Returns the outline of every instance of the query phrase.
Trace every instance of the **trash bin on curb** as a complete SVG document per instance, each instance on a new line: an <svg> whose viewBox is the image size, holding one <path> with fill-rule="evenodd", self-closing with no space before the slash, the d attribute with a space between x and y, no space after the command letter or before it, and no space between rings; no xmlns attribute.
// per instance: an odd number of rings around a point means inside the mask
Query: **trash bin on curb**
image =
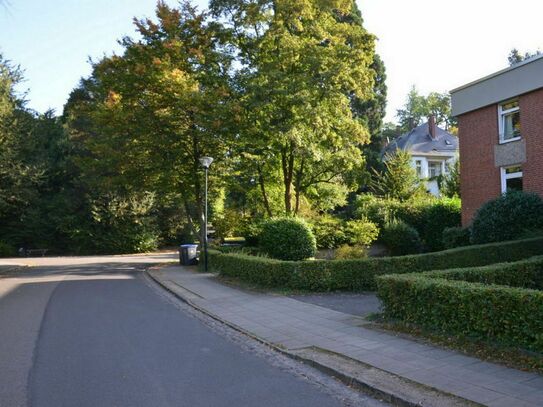
<svg viewBox="0 0 543 407"><path fill-rule="evenodd" d="M198 244L184 244L179 246L179 260L181 265L194 265L198 263L198 257L197 252Z"/></svg>

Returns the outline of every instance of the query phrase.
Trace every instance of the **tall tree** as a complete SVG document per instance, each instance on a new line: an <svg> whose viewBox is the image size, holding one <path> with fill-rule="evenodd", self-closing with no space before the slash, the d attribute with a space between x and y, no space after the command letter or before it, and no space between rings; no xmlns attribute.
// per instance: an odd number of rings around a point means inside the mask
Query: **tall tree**
<svg viewBox="0 0 543 407"><path fill-rule="evenodd" d="M0 224L2 228L0 235L6 235L9 230L17 230L20 226L21 217L25 210L33 201L37 195L36 188L42 183L43 168L34 160L29 162L27 153L32 145L31 137L33 121L33 115L24 108L24 101L21 95L17 94L15 87L22 79L22 72L19 67L13 65L0 54Z"/></svg>
<svg viewBox="0 0 543 407"><path fill-rule="evenodd" d="M420 193L424 192L424 186L420 181L415 169L411 166L411 156L407 151L397 149L394 153L390 153L385 156L384 161L385 170L380 173L376 172L373 187L374 192L382 196L399 200L400 201L405 201Z"/></svg>
<svg viewBox="0 0 543 407"><path fill-rule="evenodd" d="M141 38L137 40L126 37L121 42L125 53L103 59L94 65L91 77L82 82L82 87L73 95L79 95L80 103L72 103L76 111L70 113L83 127L90 125L82 136L76 127L74 136L81 137L86 151L79 163L88 182L105 191L116 191L121 194L154 192L159 196L181 195L187 216L202 220L202 194L200 157L206 155L215 156L214 172L218 172L227 153L225 139L231 125L236 121L230 103L231 93L227 75L230 68L230 58L220 51L221 39L214 23L208 21L206 12L199 12L188 3L183 3L179 9L172 8L159 1L156 14L157 20L134 20Z"/></svg>
<svg viewBox="0 0 543 407"><path fill-rule="evenodd" d="M369 133L366 125L354 117L351 107L351 97L370 99L373 91L375 73L370 67L374 59L374 37L357 24L353 24L346 17L352 14L352 0L338 0L327 2L295 2L288 0L213 0L210 10L225 20L242 65L237 77L239 86L242 90L246 126L249 130L242 135L254 157L255 165L266 166L271 173L279 172L282 186L284 210L285 214L298 213L303 196L311 189L327 184L346 183L346 173L363 164L363 158L358 146L369 142ZM262 185L263 194L269 184L264 178Z"/></svg>
<svg viewBox="0 0 543 407"><path fill-rule="evenodd" d="M452 116L451 109L450 95L447 93L432 92L426 96L419 94L418 90L413 85L407 96L405 104L402 108L397 110L397 115L402 132L409 131L421 124L430 115L434 116L438 125L442 126L447 130L456 125L456 119Z"/></svg>

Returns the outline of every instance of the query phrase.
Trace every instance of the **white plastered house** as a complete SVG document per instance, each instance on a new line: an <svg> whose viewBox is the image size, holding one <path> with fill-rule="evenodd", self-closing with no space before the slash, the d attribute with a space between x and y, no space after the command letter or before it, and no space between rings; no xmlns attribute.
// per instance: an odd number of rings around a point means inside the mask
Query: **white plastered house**
<svg viewBox="0 0 543 407"><path fill-rule="evenodd" d="M458 157L458 138L454 135L437 126L433 117L430 117L427 122L402 135L395 139L386 146L384 150L384 154L393 154L395 150L400 149L409 152L412 158L412 166L415 168L420 179L425 181L429 192L436 196L440 196L438 181L439 175L447 175L452 168Z"/></svg>

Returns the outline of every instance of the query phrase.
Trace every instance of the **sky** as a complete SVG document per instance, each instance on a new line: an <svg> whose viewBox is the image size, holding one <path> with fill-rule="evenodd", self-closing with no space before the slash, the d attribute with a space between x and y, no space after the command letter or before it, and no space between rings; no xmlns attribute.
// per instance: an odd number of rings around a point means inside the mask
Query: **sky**
<svg viewBox="0 0 543 407"><path fill-rule="evenodd" d="M515 47L522 51L543 50L543 1L539 0L412 0L356 0L363 15L365 27L378 37L376 49L384 61L387 72L388 100L386 121L395 121L395 113L404 103L411 86L415 86L423 95L432 91L446 92L456 87L506 67L508 52ZM116 41L127 35L134 36L133 18L153 17L156 0L0 0L0 51L5 57L25 70L25 80L22 90L28 89L28 106L40 112L53 108L59 115L71 90L77 85L80 78L90 74L89 58L96 59L122 50ZM193 0L195 4L205 7L207 0ZM167 4L176 5L177 1L167 0Z"/></svg>

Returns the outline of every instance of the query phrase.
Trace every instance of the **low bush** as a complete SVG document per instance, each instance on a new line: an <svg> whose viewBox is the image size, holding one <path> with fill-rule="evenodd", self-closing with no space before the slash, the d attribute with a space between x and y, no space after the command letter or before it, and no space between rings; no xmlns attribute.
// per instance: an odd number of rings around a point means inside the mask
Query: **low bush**
<svg viewBox="0 0 543 407"><path fill-rule="evenodd" d="M379 232L379 228L375 223L365 219L351 220L346 222L330 215L322 215L312 223L312 229L316 239L318 249L330 249L337 248L346 244L367 246L377 239Z"/></svg>
<svg viewBox="0 0 543 407"><path fill-rule="evenodd" d="M336 249L334 254L334 258L338 260L343 259L361 259L367 257L367 249L365 246L355 245L356 246L343 245Z"/></svg>
<svg viewBox="0 0 543 407"><path fill-rule="evenodd" d="M484 204L477 212L473 221L471 237L474 244L502 241L516 239L520 237L528 231L543 229L543 200L538 194L515 191L505 193L499 197Z"/></svg>
<svg viewBox="0 0 543 407"><path fill-rule="evenodd" d="M377 224L382 231L386 224L396 219L402 221L416 229L421 239L428 250L433 251L442 250L444 247L442 243L442 232L446 227L460 226L461 214L461 203L459 198L450 198L420 197L405 202L401 202L393 199L380 198L366 194L358 196L355 206L355 217L365 218Z"/></svg>
<svg viewBox="0 0 543 407"><path fill-rule="evenodd" d="M402 221L393 220L385 225L381 232L380 238L381 242L385 244L391 255L396 256L418 253L421 251L422 244L418 233L416 229Z"/></svg>
<svg viewBox="0 0 543 407"><path fill-rule="evenodd" d="M459 198L443 198L429 207L425 212L425 221L424 232L422 237L428 250L433 251L443 250L445 247L442 240L444 228L461 226L461 203Z"/></svg>
<svg viewBox="0 0 543 407"><path fill-rule="evenodd" d="M343 223L341 219L328 215L323 215L312 222L312 229L316 239L317 247L320 249L332 249L347 243L348 239L345 232Z"/></svg>
<svg viewBox="0 0 543 407"><path fill-rule="evenodd" d="M379 296L383 303L385 317L403 321L446 333L485 339L538 351L543 351L543 266L543 256L512 263L498 264L483 267L410 274L380 276L377 280Z"/></svg>
<svg viewBox="0 0 543 407"><path fill-rule="evenodd" d="M345 233L349 243L352 245L364 246L368 246L377 239L379 234L379 230L378 226L374 223L366 219L359 220L353 220L346 222Z"/></svg>
<svg viewBox="0 0 543 407"><path fill-rule="evenodd" d="M305 221L299 218L288 218L277 218L268 220L263 225L262 232L259 238L261 249L270 256L276 259L297 261L295 260L303 260L314 256L316 252L316 240L310 228Z"/></svg>
<svg viewBox="0 0 543 407"><path fill-rule="evenodd" d="M469 228L455 227L450 227L443 230L442 237L443 246L447 249L450 249L463 246L468 246L470 243L470 232Z"/></svg>
<svg viewBox="0 0 543 407"><path fill-rule="evenodd" d="M16 251L14 247L11 245L5 242L0 240L0 257L12 257L16 255Z"/></svg>
<svg viewBox="0 0 543 407"><path fill-rule="evenodd" d="M543 255L543 237L531 239L464 247L438 252L407 256L341 260L282 261L238 254L223 254L213 251L209 258L210 270L261 286L324 291L336 290L353 291L367 291L376 289L376 277L381 275L482 266L496 263L516 261L538 255Z"/></svg>

